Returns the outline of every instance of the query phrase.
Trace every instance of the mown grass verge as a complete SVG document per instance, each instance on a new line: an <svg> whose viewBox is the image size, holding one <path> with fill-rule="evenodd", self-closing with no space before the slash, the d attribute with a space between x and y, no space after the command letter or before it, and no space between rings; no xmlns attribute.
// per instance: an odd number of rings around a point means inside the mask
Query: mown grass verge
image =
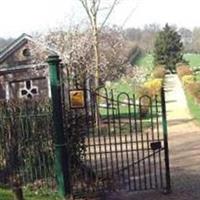
<svg viewBox="0 0 200 200"><path fill-rule="evenodd" d="M199 125L200 123L200 105L197 103L195 101L194 97L193 97L185 92L186 93L186 97L189 110L192 116L197 122Z"/></svg>
<svg viewBox="0 0 200 200"><path fill-rule="evenodd" d="M40 190L36 191L24 190L24 194L25 200L61 200L61 199L57 194L53 192L39 191ZM0 200L13 200L14 198L12 191L8 189L0 188Z"/></svg>

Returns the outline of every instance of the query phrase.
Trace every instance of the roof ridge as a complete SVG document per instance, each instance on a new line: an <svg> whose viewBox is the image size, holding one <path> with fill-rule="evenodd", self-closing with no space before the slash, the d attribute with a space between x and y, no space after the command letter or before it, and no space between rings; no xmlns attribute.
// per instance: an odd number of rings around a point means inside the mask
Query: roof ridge
<svg viewBox="0 0 200 200"><path fill-rule="evenodd" d="M31 36L25 33L24 33L22 34L13 41L11 43L1 50L1 54L2 53L8 49L14 44L22 38L27 37L33 38ZM1 56L1 55L0 54L0 56Z"/></svg>
<svg viewBox="0 0 200 200"><path fill-rule="evenodd" d="M12 48L13 49L18 45L19 45L24 41L31 41L35 43L44 47L46 47L44 48L50 52L57 54L58 54L60 53L55 50L35 40L32 36L25 33L22 33L22 34L7 46L1 51L0 52L0 64L9 54L11 50L12 52Z"/></svg>

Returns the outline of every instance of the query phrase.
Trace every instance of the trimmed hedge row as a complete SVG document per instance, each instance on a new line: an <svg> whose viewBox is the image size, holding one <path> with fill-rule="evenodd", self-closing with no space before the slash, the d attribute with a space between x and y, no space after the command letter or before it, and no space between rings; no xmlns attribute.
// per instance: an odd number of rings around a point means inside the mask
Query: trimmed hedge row
<svg viewBox="0 0 200 200"><path fill-rule="evenodd" d="M189 65L187 65L183 64L183 65L177 67L177 73L179 77L182 82L184 87L187 94L191 95L194 99L196 101L199 103L200 103L200 81L197 81L196 76L193 72Z"/></svg>
<svg viewBox="0 0 200 200"><path fill-rule="evenodd" d="M185 92L189 109L193 117L199 122L200 122L200 81L197 80L196 76L193 72L189 65L183 64L179 64L176 69L179 77L182 82Z"/></svg>

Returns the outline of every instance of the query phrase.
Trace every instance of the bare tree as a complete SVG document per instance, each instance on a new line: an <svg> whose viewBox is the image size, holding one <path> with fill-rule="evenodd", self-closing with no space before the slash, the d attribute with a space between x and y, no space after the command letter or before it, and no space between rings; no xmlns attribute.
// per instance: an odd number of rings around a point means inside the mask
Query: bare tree
<svg viewBox="0 0 200 200"><path fill-rule="evenodd" d="M79 0L84 8L89 19L93 35L93 41L95 60L95 87L97 88L99 85L99 70L100 58L99 39L99 33L104 25L105 25L115 7L118 4L119 0L113 0L111 5L108 8L107 6L108 12L103 21L101 25L99 27L98 19L98 15L99 11L101 11L103 4L103 0ZM104 2L105 4L105 1Z"/></svg>

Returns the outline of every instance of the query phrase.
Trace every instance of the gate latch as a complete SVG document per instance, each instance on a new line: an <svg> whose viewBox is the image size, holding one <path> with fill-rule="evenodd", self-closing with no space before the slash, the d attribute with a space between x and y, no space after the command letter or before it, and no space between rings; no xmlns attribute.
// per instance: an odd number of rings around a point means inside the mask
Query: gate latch
<svg viewBox="0 0 200 200"><path fill-rule="evenodd" d="M159 141L155 142L152 142L151 145L150 143L151 149L155 151L155 150L163 148L162 147L161 142Z"/></svg>

